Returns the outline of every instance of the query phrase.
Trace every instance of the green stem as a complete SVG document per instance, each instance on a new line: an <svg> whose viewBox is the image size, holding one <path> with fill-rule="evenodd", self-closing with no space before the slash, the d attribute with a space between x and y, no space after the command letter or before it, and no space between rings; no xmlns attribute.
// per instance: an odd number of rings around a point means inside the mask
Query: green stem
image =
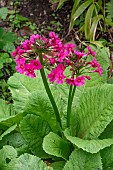
<svg viewBox="0 0 113 170"><path fill-rule="evenodd" d="M72 85L71 84L69 91L68 101L67 112L67 127L71 126L70 125L70 121L71 109L74 96L76 88L76 86L73 87L73 88L72 90Z"/></svg>
<svg viewBox="0 0 113 170"><path fill-rule="evenodd" d="M40 71L44 86L46 91L51 103L54 110L55 116L56 116L56 120L57 120L60 126L61 127L62 127L61 124L61 120L59 112L56 104L50 89L48 84L44 69L43 67ZM42 56L40 56L40 60L42 64Z"/></svg>
<svg viewBox="0 0 113 170"><path fill-rule="evenodd" d="M72 85L70 85L69 91L68 100L67 113L67 127L69 127L70 123L70 119L71 105L71 97L72 89Z"/></svg>

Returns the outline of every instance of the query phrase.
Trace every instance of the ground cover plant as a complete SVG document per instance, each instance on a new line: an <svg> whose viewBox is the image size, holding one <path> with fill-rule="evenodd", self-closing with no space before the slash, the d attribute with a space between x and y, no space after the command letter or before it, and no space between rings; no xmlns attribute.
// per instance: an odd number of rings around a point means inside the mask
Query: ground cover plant
<svg viewBox="0 0 113 170"><path fill-rule="evenodd" d="M50 32L49 37L47 38L39 34L33 35L27 40L20 44L12 54L13 57L16 63L16 70L20 73L15 73L8 81L9 87L11 91L14 103L15 104L6 104L2 99L0 104L1 110L1 125L2 129L1 134L1 143L0 141L2 159L1 164L2 169L45 169L60 169L64 170L71 169L69 170L82 169L105 169L112 168L112 155L109 156L109 162L105 155L112 150L113 142L112 133L108 133L112 128L112 92L113 84L107 84L107 69L109 65L108 60L109 50L105 48L92 49L89 45L84 51L79 51L75 50L75 44L63 44L55 32Z"/></svg>

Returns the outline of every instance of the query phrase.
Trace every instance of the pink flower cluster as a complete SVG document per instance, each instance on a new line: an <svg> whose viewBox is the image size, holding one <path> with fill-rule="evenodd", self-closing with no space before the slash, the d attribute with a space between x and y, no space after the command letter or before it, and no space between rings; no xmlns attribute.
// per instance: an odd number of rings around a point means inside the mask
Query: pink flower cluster
<svg viewBox="0 0 113 170"><path fill-rule="evenodd" d="M16 49L12 54L12 55L15 59L17 65L16 66L16 70L22 74L26 73L25 74L33 78L37 75L35 75L35 70L39 70L43 67L44 67L50 70L50 73L48 75L49 81L52 83L56 82L57 84L61 84L65 81L68 84L74 86L74 85L79 86L84 85L86 79L90 80L90 76L87 76L86 74L86 70L90 70L87 72L91 73L96 72L101 76L102 76L102 69L99 63L97 62L96 57L96 53L92 50L90 46L87 47L87 53L84 53L84 51L80 52L75 50L75 44L63 44L58 36L54 32L50 32L49 37L50 38L46 38L38 34L34 35L31 36L29 40L26 40L19 46ZM41 63L40 56L43 56L43 60ZM89 56L92 57L92 61L90 60L88 61ZM68 74L67 76L66 70L68 70Z"/></svg>

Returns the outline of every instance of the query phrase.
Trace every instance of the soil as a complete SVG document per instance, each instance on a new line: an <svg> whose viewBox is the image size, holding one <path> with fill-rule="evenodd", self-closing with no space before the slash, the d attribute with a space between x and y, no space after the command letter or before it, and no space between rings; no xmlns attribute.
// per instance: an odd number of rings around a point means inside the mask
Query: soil
<svg viewBox="0 0 113 170"><path fill-rule="evenodd" d="M70 16L73 4L73 1L69 1L65 2L61 9L57 10L57 3L55 4L53 4L49 1L51 0L1 0L0 4L2 8L3 6L8 8L10 10L11 10L15 8L15 2L19 2L17 6L16 4L16 10L18 10L20 15L21 15L28 18L34 23L36 23L38 29L38 33L42 33L45 35L49 35L47 34L51 31L58 33L61 38L66 41L70 41L74 35L73 36L73 32L69 33L69 28ZM3 26L3 23L0 23L0 26Z"/></svg>

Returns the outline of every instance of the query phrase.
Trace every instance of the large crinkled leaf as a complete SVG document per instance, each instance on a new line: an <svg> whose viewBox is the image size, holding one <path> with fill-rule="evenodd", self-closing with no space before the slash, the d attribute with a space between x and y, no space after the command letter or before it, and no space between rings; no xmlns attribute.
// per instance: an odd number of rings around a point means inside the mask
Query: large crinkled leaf
<svg viewBox="0 0 113 170"><path fill-rule="evenodd" d="M83 139L76 137L71 136L68 130L65 130L64 133L65 136L68 140L79 148L83 149L83 150L88 152L91 153L96 153L105 148L113 144L113 138L105 139L93 139L91 140Z"/></svg>
<svg viewBox="0 0 113 170"><path fill-rule="evenodd" d="M33 155L31 155L26 153L24 154L19 157L17 162L13 170L48 170L49 168L41 159ZM49 169L52 170L52 168Z"/></svg>
<svg viewBox="0 0 113 170"><path fill-rule="evenodd" d="M75 113L76 116L75 121L77 118L77 123L79 127L77 135L78 137L88 139L97 139L99 136L104 130L109 123L113 120L113 85L110 85L106 84L100 87L94 87L88 90L82 98L80 104Z"/></svg>
<svg viewBox="0 0 113 170"><path fill-rule="evenodd" d="M46 136L45 137L43 141L43 148L45 151L47 153L51 155L52 155L63 158L63 159L67 160L70 154L70 144L66 141L56 134L52 132L51 132Z"/></svg>
<svg viewBox="0 0 113 170"><path fill-rule="evenodd" d="M32 78L27 77L27 76L16 73L13 77L10 78L8 82L13 96L15 111L16 109L17 113L24 113L24 115L30 113L39 115L49 123L53 131L58 132L59 130L58 124L57 124L55 115L52 107L48 97L43 86L41 78L39 74L37 74L37 78L32 79Z"/></svg>
<svg viewBox="0 0 113 170"><path fill-rule="evenodd" d="M35 78L33 79L24 75L17 73L16 73L11 77L10 77L8 81L9 87L11 91L13 97L15 110L18 112L16 113L20 113L24 111L24 108L28 100L28 98L31 94L33 92L38 90L42 90L42 88L44 93L44 89L42 84L41 77Z"/></svg>
<svg viewBox="0 0 113 170"><path fill-rule="evenodd" d="M28 115L24 117L22 121L20 123L20 129L21 133L27 142L29 146L29 147L33 153L35 155L40 157L41 158L46 158L51 157L47 154L46 154L42 147L43 139L48 133L49 135L50 130L51 130L48 123L44 120L42 119L38 116L30 114L28 114Z"/></svg>
<svg viewBox="0 0 113 170"><path fill-rule="evenodd" d="M113 168L113 145L111 145L111 146L104 149L100 152L101 154L103 166L103 170L112 170Z"/></svg>
<svg viewBox="0 0 113 170"><path fill-rule="evenodd" d="M15 149L11 146L9 145L7 145L3 147L0 151L0 169L3 170L12 170L13 169L15 164L17 160L17 153Z"/></svg>
<svg viewBox="0 0 113 170"><path fill-rule="evenodd" d="M58 132L59 130L59 125L56 121L56 117L55 116L54 111L48 98L45 94L42 93L44 92L37 92L37 91L33 93L29 96L29 99L27 103L26 104L24 111L25 114L31 113L34 114L41 116L42 118L48 122L51 128L54 132Z"/></svg>
<svg viewBox="0 0 113 170"><path fill-rule="evenodd" d="M99 153L93 154L88 153L80 149L75 149L70 156L69 159L65 165L63 169L64 170L102 170L102 166L100 154Z"/></svg>

